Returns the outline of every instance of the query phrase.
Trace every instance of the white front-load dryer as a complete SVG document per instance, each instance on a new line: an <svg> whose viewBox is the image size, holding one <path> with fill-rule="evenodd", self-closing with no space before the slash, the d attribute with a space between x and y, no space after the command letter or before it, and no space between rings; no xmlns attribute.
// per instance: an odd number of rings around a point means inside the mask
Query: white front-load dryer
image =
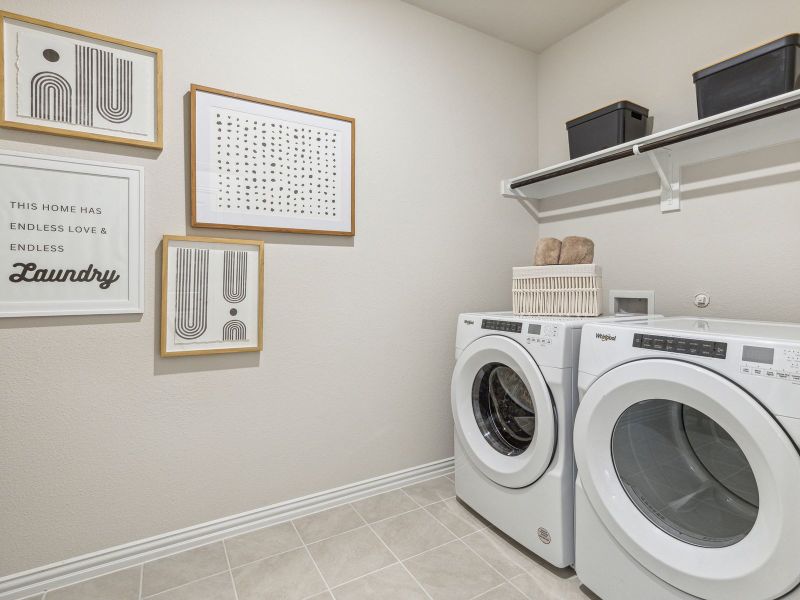
<svg viewBox="0 0 800 600"><path fill-rule="evenodd" d="M612 318L581 319L577 318L521 317L506 313L466 313L459 315L456 344L456 364L452 378L451 397L455 434L455 482L457 496L488 521L524 546L558 567L570 566L574 560L574 484L575 474L571 434L577 395L576 372L581 327L587 322L601 320L608 323Z"/></svg>
<svg viewBox="0 0 800 600"><path fill-rule="evenodd" d="M800 452L800 325L691 318L672 318L632 324L589 325L583 331L579 379L581 397L574 428L575 455L578 471L576 490L576 571L581 582L605 600L767 600L800 598Z"/></svg>

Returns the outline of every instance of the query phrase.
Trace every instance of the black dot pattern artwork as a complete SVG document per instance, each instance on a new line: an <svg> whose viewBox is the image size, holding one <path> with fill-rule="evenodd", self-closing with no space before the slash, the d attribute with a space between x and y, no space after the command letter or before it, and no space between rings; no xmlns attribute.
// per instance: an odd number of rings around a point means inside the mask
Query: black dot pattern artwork
<svg viewBox="0 0 800 600"><path fill-rule="evenodd" d="M216 140L214 159L216 166L216 210L244 214L256 214L297 219L338 219L341 213L339 174L341 144L340 133L334 130L218 108L211 113Z"/></svg>

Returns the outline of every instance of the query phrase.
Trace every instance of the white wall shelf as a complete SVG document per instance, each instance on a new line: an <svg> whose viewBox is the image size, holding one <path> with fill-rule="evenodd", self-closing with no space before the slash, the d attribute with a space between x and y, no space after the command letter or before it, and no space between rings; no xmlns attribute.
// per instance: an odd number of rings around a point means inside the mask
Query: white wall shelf
<svg viewBox="0 0 800 600"><path fill-rule="evenodd" d="M661 185L654 195L660 194L662 212L680 210L681 174L682 167L793 141L800 140L800 93L800 89L791 92L667 130L585 156L502 181L501 192L504 197L526 200L541 200L654 173L658 174ZM574 207L566 210L555 209L546 213L533 209L537 217L576 211Z"/></svg>

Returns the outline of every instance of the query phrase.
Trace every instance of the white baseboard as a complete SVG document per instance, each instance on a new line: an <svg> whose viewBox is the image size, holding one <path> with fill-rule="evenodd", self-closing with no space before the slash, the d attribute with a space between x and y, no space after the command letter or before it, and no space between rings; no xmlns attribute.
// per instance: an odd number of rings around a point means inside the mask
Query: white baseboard
<svg viewBox="0 0 800 600"><path fill-rule="evenodd" d="M0 578L0 600L19 600L53 588L60 587L199 546L228 537L300 517L332 507L448 473L454 468L453 457L336 488L149 538L106 549Z"/></svg>

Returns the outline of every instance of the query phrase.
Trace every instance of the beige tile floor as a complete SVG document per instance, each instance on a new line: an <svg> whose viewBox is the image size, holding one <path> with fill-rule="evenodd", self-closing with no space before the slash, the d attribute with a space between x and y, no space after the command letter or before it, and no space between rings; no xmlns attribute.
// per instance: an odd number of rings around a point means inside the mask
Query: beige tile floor
<svg viewBox="0 0 800 600"><path fill-rule="evenodd" d="M557 569L517 546L475 515L456 499L452 475L433 479L283 523L227 539L40 595L35 600L488 600L584 600L596 597L580 585L571 569Z"/></svg>

